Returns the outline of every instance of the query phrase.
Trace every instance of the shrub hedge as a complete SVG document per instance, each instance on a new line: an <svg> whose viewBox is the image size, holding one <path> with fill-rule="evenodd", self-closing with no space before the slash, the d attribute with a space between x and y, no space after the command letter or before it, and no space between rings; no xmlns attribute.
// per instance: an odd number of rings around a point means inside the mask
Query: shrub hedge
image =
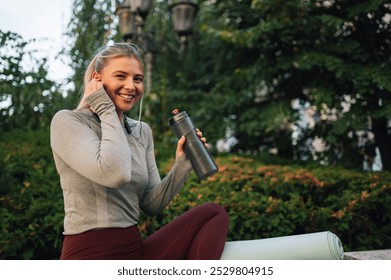
<svg viewBox="0 0 391 280"><path fill-rule="evenodd" d="M256 158L233 156L217 157L220 172L204 181L198 182L194 174L172 203L157 219L145 217L140 226L146 236L178 215L194 206L209 201L219 202L228 211L231 221L231 225L228 240L236 240L267 238L330 230L341 238L345 251L368 250L391 248L391 174L387 172L369 173L343 169L335 167L305 167L290 165L271 165ZM169 170L170 163L165 166L165 172Z"/></svg>
<svg viewBox="0 0 391 280"><path fill-rule="evenodd" d="M341 238L345 251L368 250L391 248L391 173L385 172L370 173L331 167L307 167L275 163L258 157L223 155L216 157L220 172L204 181L198 182L193 172L186 184L170 205L156 217L141 216L140 227L143 236L148 235L190 208L208 201L214 201L224 206L230 216L231 224L228 240L240 240L275 237L328 230L333 232ZM21 131L14 131L0 135L0 259L58 259L60 252L62 239L63 202L59 179L55 169L49 144L49 134L47 130L25 132ZM162 176L168 172L173 160L169 159L158 163Z"/></svg>

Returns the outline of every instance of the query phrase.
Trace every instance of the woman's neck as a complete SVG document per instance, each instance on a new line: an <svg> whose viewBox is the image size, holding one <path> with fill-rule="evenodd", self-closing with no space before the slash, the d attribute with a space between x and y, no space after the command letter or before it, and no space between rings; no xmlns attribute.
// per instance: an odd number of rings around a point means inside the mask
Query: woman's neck
<svg viewBox="0 0 391 280"><path fill-rule="evenodd" d="M118 117L121 123L123 122L124 115L122 111L116 110Z"/></svg>

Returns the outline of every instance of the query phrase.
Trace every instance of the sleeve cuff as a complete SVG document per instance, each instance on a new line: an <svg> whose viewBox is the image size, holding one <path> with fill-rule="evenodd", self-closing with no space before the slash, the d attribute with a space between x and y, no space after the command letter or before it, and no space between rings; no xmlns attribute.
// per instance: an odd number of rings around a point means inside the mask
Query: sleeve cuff
<svg viewBox="0 0 391 280"><path fill-rule="evenodd" d="M111 106L114 110L115 107L112 101L106 92L103 87L99 89L87 97L85 100L98 115L99 115L104 111L108 110Z"/></svg>

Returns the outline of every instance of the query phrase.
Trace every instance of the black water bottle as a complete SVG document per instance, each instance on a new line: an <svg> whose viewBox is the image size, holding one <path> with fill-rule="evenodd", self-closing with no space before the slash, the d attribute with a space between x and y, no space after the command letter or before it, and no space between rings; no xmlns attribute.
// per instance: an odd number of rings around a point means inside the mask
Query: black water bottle
<svg viewBox="0 0 391 280"><path fill-rule="evenodd" d="M204 179L211 175L216 173L218 170L217 166L204 144L197 135L195 127L186 111L178 112L180 110L176 109L171 112L175 115L169 119L169 123L174 134L179 138L185 135L186 141L184 146L185 154L189 159L196 174L199 180Z"/></svg>

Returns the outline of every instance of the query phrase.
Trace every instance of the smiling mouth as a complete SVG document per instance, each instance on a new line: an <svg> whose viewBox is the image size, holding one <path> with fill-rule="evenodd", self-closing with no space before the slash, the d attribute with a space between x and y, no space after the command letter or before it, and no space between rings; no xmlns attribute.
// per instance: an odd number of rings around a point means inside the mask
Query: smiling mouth
<svg viewBox="0 0 391 280"><path fill-rule="evenodd" d="M120 97L125 100L130 102L131 101L133 100L135 96L134 95L120 94L119 95Z"/></svg>

